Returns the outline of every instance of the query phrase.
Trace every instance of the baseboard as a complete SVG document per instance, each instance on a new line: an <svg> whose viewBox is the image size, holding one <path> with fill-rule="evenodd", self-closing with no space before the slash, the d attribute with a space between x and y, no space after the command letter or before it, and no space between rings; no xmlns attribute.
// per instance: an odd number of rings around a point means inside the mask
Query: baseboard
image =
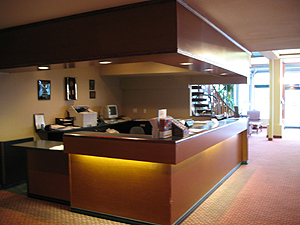
<svg viewBox="0 0 300 225"><path fill-rule="evenodd" d="M118 222L123 223L134 225L157 225L152 223L136 220L133 219L117 216L103 213L87 210L74 207L71 207L71 212L79 213L82 214L87 215L104 219Z"/></svg>
<svg viewBox="0 0 300 225"><path fill-rule="evenodd" d="M28 193L27 196L33 198L41 200L43 200L47 201L61 204L70 206L70 201L68 201L60 199L53 198L39 195Z"/></svg>

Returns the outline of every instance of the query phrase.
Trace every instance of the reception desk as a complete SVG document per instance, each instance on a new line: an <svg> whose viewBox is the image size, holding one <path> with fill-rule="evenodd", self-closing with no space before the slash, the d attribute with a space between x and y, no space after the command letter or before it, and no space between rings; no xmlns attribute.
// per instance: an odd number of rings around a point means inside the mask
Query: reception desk
<svg viewBox="0 0 300 225"><path fill-rule="evenodd" d="M184 138L176 137L165 139L156 139L149 135L115 134L83 131L64 134L64 152L69 154L70 180L70 202L72 211L119 221L134 224L160 224L167 225L180 223L211 193L242 164L248 164L247 118L221 120L219 126L209 124L198 127L206 129L198 133L192 134Z"/></svg>

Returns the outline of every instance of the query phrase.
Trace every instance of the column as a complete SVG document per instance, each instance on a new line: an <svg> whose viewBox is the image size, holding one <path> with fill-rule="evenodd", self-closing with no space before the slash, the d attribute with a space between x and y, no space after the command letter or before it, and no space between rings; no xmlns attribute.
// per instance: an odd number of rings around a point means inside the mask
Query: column
<svg viewBox="0 0 300 225"><path fill-rule="evenodd" d="M268 139L271 140L274 138L282 138L283 127L282 122L282 72L283 74L282 68L283 68L281 59L271 59L270 62L269 66L270 74L270 116L268 128Z"/></svg>

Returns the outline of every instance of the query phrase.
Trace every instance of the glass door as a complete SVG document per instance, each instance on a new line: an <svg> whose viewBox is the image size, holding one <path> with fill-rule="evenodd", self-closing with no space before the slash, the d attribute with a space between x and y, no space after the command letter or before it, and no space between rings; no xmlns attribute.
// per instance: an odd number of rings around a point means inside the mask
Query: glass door
<svg viewBox="0 0 300 225"><path fill-rule="evenodd" d="M285 127L298 128L300 128L300 87L294 86L288 86L290 87L285 87Z"/></svg>
<svg viewBox="0 0 300 225"><path fill-rule="evenodd" d="M284 82L285 86L284 97L285 102L284 107L284 122L285 127L289 128L300 128L300 74L300 63L288 63L290 64L285 64Z"/></svg>

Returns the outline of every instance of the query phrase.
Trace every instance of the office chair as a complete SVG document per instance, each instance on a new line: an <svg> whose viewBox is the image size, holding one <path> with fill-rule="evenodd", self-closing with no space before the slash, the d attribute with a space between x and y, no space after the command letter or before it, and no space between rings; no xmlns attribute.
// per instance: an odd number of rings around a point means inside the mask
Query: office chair
<svg viewBox="0 0 300 225"><path fill-rule="evenodd" d="M144 129L141 127L139 126L135 126L130 129L130 134L145 134Z"/></svg>
<svg viewBox="0 0 300 225"><path fill-rule="evenodd" d="M253 111L247 111L247 115L249 116L249 123L250 135L252 132L252 130L256 130L256 132L257 134L260 129L262 132L262 123L263 123L260 119L260 111L255 110Z"/></svg>

